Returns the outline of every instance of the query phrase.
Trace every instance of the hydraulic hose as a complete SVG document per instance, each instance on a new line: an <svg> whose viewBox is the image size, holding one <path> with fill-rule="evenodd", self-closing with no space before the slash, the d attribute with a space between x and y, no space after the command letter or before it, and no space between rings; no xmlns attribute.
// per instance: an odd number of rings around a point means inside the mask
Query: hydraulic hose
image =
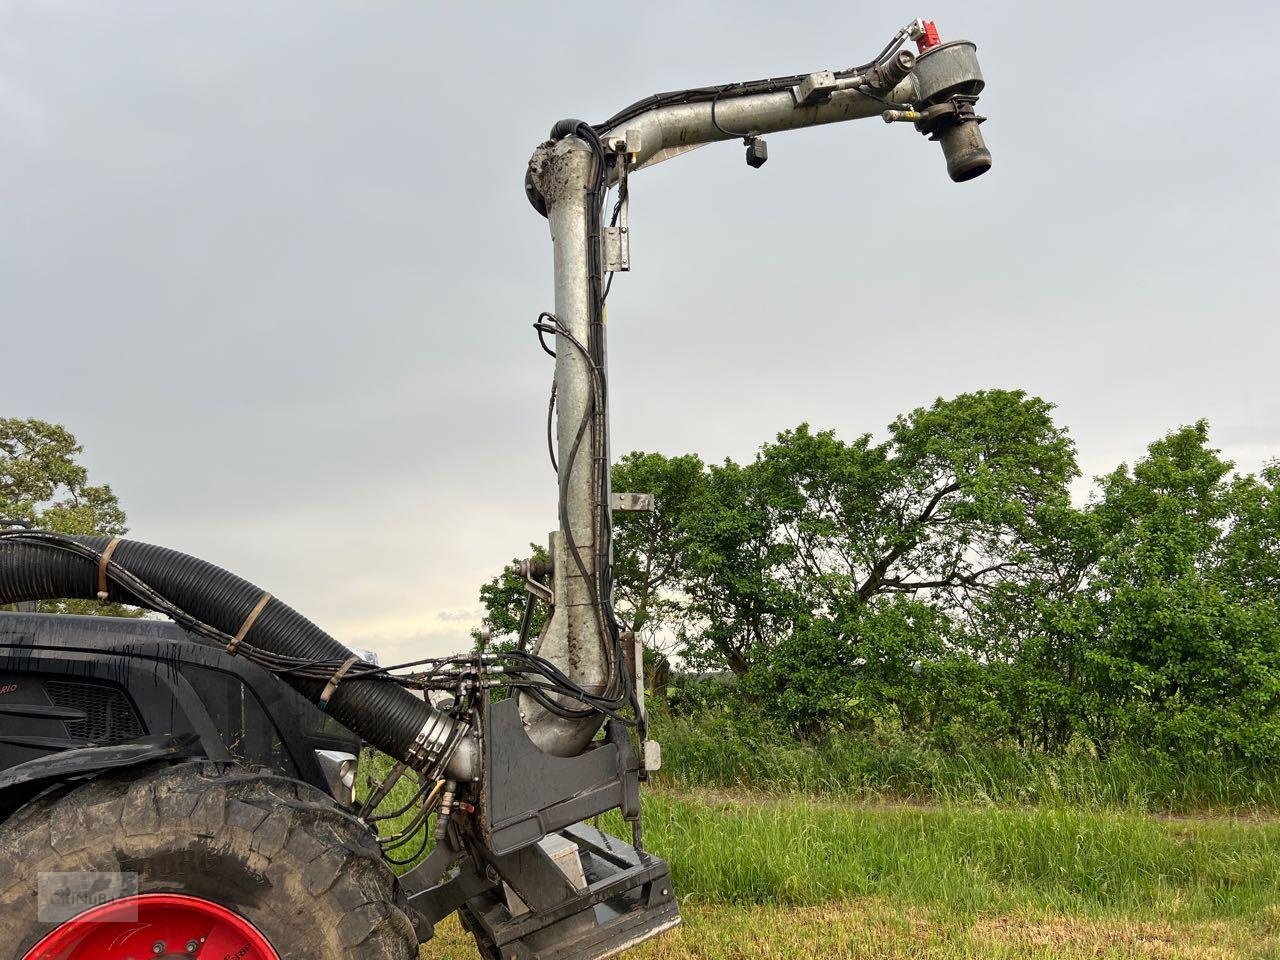
<svg viewBox="0 0 1280 960"><path fill-rule="evenodd" d="M458 741L458 724L399 685L379 679L352 676L340 681L324 709L335 719L384 752L420 768L428 767L450 743ZM190 616L231 636L241 631L266 594L259 587L215 565L173 550L131 540L118 540L110 555L111 563L131 573ZM99 595L99 561L38 541L0 539L0 604L55 599L99 599L155 609L155 605L108 578L105 598ZM349 649L285 603L272 596L253 619L241 642L271 653L301 660L343 663L352 656ZM327 682L283 672L281 678L314 703L320 700ZM113 539L99 536L70 536L62 538L102 555Z"/></svg>

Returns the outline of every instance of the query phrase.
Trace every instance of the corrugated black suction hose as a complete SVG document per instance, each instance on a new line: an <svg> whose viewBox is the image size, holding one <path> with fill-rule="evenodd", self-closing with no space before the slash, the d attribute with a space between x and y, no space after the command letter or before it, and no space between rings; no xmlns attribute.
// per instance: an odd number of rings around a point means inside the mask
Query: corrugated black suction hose
<svg viewBox="0 0 1280 960"><path fill-rule="evenodd" d="M234 636L260 601L264 590L217 566L173 550L130 540L120 540L110 558L181 609L207 624ZM416 737L436 712L397 683L351 677L340 682L326 709L331 716L383 751L399 759L407 758ZM92 559L39 543L0 540L0 605L32 600L95 599L98 593L98 565ZM345 646L283 602L272 597L253 623L243 642L276 654L300 659L342 662L352 655ZM313 702L319 699L326 682L282 673L280 677ZM150 606L117 584L108 583L108 601ZM100 553L108 547L111 538L98 536L67 537Z"/></svg>

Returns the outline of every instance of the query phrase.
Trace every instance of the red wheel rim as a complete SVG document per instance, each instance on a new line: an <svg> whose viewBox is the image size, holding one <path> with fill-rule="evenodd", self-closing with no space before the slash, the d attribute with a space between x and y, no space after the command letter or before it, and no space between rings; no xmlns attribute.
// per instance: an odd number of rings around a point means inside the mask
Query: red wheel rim
<svg viewBox="0 0 1280 960"><path fill-rule="evenodd" d="M158 958L181 957L209 960L279 960L279 956L264 936L246 919L222 905L201 898L176 894L148 894L116 900L90 909L58 926L25 955L24 960L154 960Z"/></svg>

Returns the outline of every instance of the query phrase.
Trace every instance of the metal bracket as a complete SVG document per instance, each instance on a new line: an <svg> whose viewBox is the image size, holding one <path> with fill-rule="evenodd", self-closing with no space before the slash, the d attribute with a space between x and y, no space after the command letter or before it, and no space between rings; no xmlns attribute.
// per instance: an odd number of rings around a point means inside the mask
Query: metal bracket
<svg viewBox="0 0 1280 960"><path fill-rule="evenodd" d="M620 203L619 218L617 225L605 226L603 238L605 269L609 272L626 272L630 270L628 217L629 211L628 169L630 152L617 152L616 161ZM632 135L636 131L628 131L628 142ZM630 150L629 141L623 149Z"/></svg>
<svg viewBox="0 0 1280 960"><path fill-rule="evenodd" d="M636 156L642 148L642 135L641 130L634 128L626 130L623 136L608 137L604 143L606 150L612 153L623 156L626 162L634 162Z"/></svg>
<svg viewBox="0 0 1280 960"><path fill-rule="evenodd" d="M481 835L486 847L499 856L539 842L548 833L619 807L627 820L639 817L639 764L626 731L610 721L607 739L574 758L561 758L544 753L530 741L518 711L518 700L511 698L484 708L486 774L483 781Z"/></svg>
<svg viewBox="0 0 1280 960"><path fill-rule="evenodd" d="M524 581L524 586L527 592L543 600L550 605L554 605L554 591L539 579L540 571L534 569L532 561L525 561L520 564L519 569Z"/></svg>
<svg viewBox="0 0 1280 960"><path fill-rule="evenodd" d="M613 512L633 513L638 512L653 512L655 508L654 494L615 492L612 496L611 506Z"/></svg>
<svg viewBox="0 0 1280 960"><path fill-rule="evenodd" d="M945 129L950 126L971 122L979 124L985 122L986 118L976 114L974 98L957 95L915 114L914 121L917 129L932 140L938 140ZM896 119L887 117L886 122Z"/></svg>
<svg viewBox="0 0 1280 960"><path fill-rule="evenodd" d="M616 226L608 226L604 228L605 268L607 272L626 272L630 271L628 228L623 222ZM627 208L624 201L623 212Z"/></svg>
<svg viewBox="0 0 1280 960"><path fill-rule="evenodd" d="M809 105L830 99L832 93L839 89L834 73L830 71L821 71L806 75L798 85L792 88L792 94L797 106Z"/></svg>

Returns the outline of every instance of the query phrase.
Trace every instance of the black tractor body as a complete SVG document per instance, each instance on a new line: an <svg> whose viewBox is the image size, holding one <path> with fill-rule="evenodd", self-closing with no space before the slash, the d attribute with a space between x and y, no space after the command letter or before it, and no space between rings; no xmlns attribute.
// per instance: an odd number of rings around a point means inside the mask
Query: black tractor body
<svg viewBox="0 0 1280 960"><path fill-rule="evenodd" d="M665 861L581 822L615 808L631 821L639 818L639 766L625 730L615 723L579 758L543 755L527 738L512 699L482 709L485 772L474 811L442 832L432 853L397 880L355 802L356 766L365 743L274 672L216 646L167 620L0 611L0 849L15 847L0 886L23 878L0 903L0 941L19 944L14 960L42 960L47 956L117 960L95 937L113 925L86 915L45 919L42 877L125 877L131 885L101 910L137 902L143 912L130 918L138 934L169 924L193 937L244 938L242 960L298 960L340 956L349 960L410 960L442 919L456 912L485 960L599 960L680 922ZM144 954L129 940L120 958ZM568 849L574 868L567 872L562 859Z"/></svg>
<svg viewBox="0 0 1280 960"><path fill-rule="evenodd" d="M350 805L361 740L267 670L195 639L177 624L161 620L0 612L0 818L54 783L86 777L133 762L141 764L167 758L202 758L264 768L324 790L342 805Z"/></svg>

